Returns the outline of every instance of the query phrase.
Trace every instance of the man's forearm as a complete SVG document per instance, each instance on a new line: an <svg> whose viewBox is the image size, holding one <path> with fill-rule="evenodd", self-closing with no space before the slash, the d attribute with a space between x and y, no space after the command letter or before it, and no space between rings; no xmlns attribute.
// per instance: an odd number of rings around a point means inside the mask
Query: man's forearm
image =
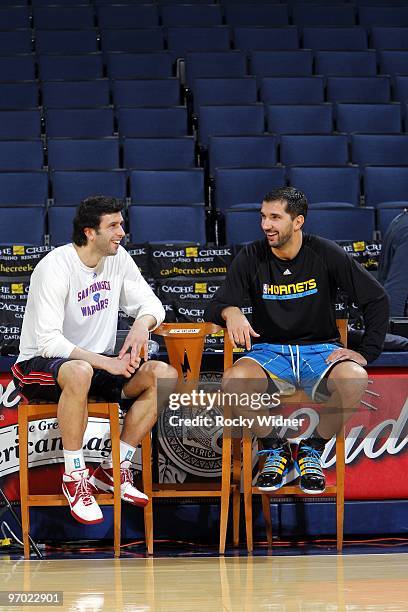
<svg viewBox="0 0 408 612"><path fill-rule="evenodd" d="M86 350L76 346L71 353L69 357L72 359L82 360L88 362L92 366L97 369L107 370L107 366L109 357L95 353L91 351Z"/></svg>
<svg viewBox="0 0 408 612"><path fill-rule="evenodd" d="M156 318L152 315L143 315L139 318L135 320L132 326L132 327L136 325L141 323L146 326L148 330L154 329L157 324L157 322Z"/></svg>
<svg viewBox="0 0 408 612"><path fill-rule="evenodd" d="M224 321L227 321L228 316L239 313L242 314L242 312L239 307L233 306L229 306L225 308L221 311L221 316Z"/></svg>

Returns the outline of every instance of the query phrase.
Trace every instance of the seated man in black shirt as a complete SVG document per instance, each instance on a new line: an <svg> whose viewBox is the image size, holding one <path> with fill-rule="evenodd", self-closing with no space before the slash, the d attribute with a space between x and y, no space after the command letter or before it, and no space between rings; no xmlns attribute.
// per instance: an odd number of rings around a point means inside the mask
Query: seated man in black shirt
<svg viewBox="0 0 408 612"><path fill-rule="evenodd" d="M240 380L245 390L255 382L266 390L269 382L274 380L278 389L282 387L282 380L295 388L303 388L312 399L320 398L323 390L331 407L323 410L314 437L300 442L296 464L300 477L300 488L307 493L322 493L325 489L325 479L320 462L326 443L343 425L345 415L350 414L358 405L367 385L367 376L364 366L380 354L388 324L388 299L380 284L359 264L334 242L312 235L304 234L302 230L308 207L305 195L292 187L282 187L265 195L260 214L265 239L246 245L239 253L229 268L225 281L205 311L205 319L225 326L234 346L245 346L249 352L224 373L224 389L231 390ZM334 304L338 287L344 290L362 309L365 325L365 333L358 353L340 346ZM288 442L269 431L262 441L267 458L257 484L262 490L271 491L281 488L285 476L294 463ZM251 325L240 309L248 295L253 312Z"/></svg>

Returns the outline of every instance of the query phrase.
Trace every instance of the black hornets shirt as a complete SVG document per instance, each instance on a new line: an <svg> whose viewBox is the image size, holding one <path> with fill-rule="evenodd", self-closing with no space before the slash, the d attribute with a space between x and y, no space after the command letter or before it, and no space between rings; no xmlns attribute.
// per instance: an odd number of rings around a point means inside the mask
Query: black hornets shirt
<svg viewBox="0 0 408 612"><path fill-rule="evenodd" d="M218 290L205 312L205 319L225 326L225 322L221 317L222 310L229 306L242 307L248 295L252 306L252 327L260 336L252 341L276 344L309 344L335 342L340 339L335 320L335 303L338 287L346 292L350 298L360 306L364 316L365 332L359 352L370 362L380 354L388 325L388 299L381 285L359 264L340 247L333 242L313 235L303 234L302 245L296 257L290 260L280 259L274 255L266 239L246 245L236 256L228 270L224 284Z"/></svg>

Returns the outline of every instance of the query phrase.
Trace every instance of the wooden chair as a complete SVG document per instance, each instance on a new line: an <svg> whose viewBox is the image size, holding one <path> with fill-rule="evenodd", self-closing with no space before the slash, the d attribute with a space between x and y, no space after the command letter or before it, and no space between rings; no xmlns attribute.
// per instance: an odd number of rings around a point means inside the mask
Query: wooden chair
<svg viewBox="0 0 408 612"><path fill-rule="evenodd" d="M278 495L283 496L293 495L298 496L306 496L296 485L286 485L275 491L269 493L262 491L257 487L252 485L252 436L249 430L245 429L243 433L243 446L242 450L244 502L247 546L248 552L253 552L252 501L252 495L261 494L263 514L265 522L268 545L272 547L272 527L270 511L270 496ZM336 496L336 503L337 551L342 551L343 544L344 500L345 456L344 426L337 434L336 439L336 485L328 486L322 496ZM285 399L285 404L310 404L311 400L304 391L299 391ZM347 346L347 319L338 319L337 323L343 345ZM226 334L224 345L226 351L232 351L231 344Z"/></svg>
<svg viewBox="0 0 408 612"><path fill-rule="evenodd" d="M241 467L240 439L232 439L231 428L225 427L223 433L222 458L222 470L221 483L208 483L204 482L176 484L170 483L153 483L151 465L152 459L151 436L147 435L142 442L142 475L144 492L152 500L144 509L145 533L147 550L149 554L153 554L153 501L158 498L207 497L219 497L221 502L220 521L219 550L220 554L225 553L225 549L230 493L233 497L233 545L238 545L239 537L240 489ZM177 369L180 381L198 381L200 373L203 349L206 335L222 331L220 327L211 323L164 323L153 333L164 336L170 364ZM224 370L232 365L232 352L224 354ZM189 369L183 373L183 366L187 355ZM231 480L231 466L232 468L232 483Z"/></svg>
<svg viewBox="0 0 408 612"><path fill-rule="evenodd" d="M63 493L47 494L29 494L28 465L28 425L30 421L57 417L57 403L20 403L18 410L19 444L20 462L20 496L22 525L24 549L24 556L27 560L30 556L29 533L30 528L29 513L29 508L35 506L67 506L68 502ZM120 458L119 441L120 437L119 424L119 407L117 403L109 403L88 400L88 416L98 418L109 419L111 439L114 482L114 493L103 493L95 494L95 498L100 505L114 505L114 519L113 523L114 531L114 557L120 557L121 523L120 471Z"/></svg>

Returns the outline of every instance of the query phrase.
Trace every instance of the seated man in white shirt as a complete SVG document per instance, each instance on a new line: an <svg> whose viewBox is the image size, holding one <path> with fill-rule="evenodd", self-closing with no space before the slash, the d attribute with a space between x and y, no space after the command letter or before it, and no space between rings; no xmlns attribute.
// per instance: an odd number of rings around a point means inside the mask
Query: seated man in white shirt
<svg viewBox="0 0 408 612"><path fill-rule="evenodd" d="M103 521L103 515L93 495L95 488L113 491L112 464L110 457L104 460L91 477L85 464L82 446L88 418L87 411L87 395L95 395L109 401L118 401L122 398L135 399L125 416L120 445L121 475L121 496L123 500L138 506L145 506L149 499L134 486L130 470L130 462L137 446L157 420L157 379L177 379L177 370L162 362L149 360L141 364L141 350L146 356L149 331L161 324L165 315L162 305L130 256L120 244L125 234L123 229L122 204L113 197L95 196L80 202L73 224L73 241L50 252L37 266L32 274L20 342L20 354L12 369L15 383L22 397L27 400L42 399L58 403L58 419L64 451L65 468L62 489L69 502L72 516L81 523L94 524ZM113 355L119 308L135 320L118 355Z"/></svg>

